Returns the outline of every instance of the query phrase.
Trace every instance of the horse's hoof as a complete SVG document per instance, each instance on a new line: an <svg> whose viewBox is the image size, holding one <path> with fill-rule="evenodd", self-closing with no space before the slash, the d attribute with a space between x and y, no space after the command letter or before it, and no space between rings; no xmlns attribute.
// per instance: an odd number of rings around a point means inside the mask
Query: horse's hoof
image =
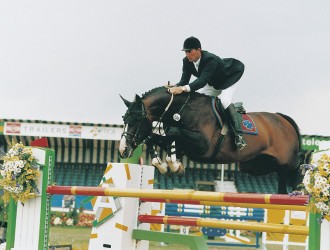
<svg viewBox="0 0 330 250"><path fill-rule="evenodd" d="M177 176L183 176L185 173L185 169L183 165L180 165L178 169L175 173Z"/></svg>
<svg viewBox="0 0 330 250"><path fill-rule="evenodd" d="M166 171L160 171L159 169L159 172L163 175L168 176L171 172L169 168L167 168Z"/></svg>

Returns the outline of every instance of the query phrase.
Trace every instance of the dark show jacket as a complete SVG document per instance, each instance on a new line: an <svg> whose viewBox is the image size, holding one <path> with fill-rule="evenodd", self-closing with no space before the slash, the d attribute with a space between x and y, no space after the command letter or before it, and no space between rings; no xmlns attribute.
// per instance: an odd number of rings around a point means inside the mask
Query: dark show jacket
<svg viewBox="0 0 330 250"><path fill-rule="evenodd" d="M186 56L183 60L183 64L182 75L180 82L176 86L183 86L188 84L190 87L191 91L195 91L203 87L208 84L216 89L225 89L231 86L238 81L241 77L244 71L244 64L238 60L233 58L221 58L213 54L203 50L202 53L201 58L197 72L193 62L189 62ZM189 84L190 77L193 75L197 77L197 79Z"/></svg>

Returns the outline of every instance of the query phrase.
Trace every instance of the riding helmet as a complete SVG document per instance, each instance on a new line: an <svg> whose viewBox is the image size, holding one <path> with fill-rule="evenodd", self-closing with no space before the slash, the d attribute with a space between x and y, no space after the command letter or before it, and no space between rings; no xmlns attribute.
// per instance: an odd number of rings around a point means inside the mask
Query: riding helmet
<svg viewBox="0 0 330 250"><path fill-rule="evenodd" d="M192 37L187 38L184 42L182 51L185 51L195 49L201 48L201 44L199 40L195 37L191 36Z"/></svg>

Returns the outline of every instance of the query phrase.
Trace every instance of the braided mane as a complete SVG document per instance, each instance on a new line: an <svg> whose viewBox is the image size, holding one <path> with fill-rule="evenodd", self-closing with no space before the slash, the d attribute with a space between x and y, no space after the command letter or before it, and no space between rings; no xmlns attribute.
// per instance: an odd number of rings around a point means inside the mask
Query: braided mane
<svg viewBox="0 0 330 250"><path fill-rule="evenodd" d="M163 86L159 86L161 87L157 87L150 90L144 93L141 98L144 98L151 94L158 93L158 92L160 93L166 88Z"/></svg>
<svg viewBox="0 0 330 250"><path fill-rule="evenodd" d="M143 99L147 97L152 94L163 93L166 89L167 91L167 87L165 86L159 86L161 87L157 87L150 90L144 93L141 98ZM190 96L194 98L194 97L203 96L208 96L206 95L198 92L192 91L194 92L190 92Z"/></svg>

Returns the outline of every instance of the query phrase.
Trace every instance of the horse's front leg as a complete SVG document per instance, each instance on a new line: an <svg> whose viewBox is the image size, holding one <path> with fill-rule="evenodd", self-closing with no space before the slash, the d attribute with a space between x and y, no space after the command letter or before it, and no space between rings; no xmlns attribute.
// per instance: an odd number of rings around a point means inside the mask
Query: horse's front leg
<svg viewBox="0 0 330 250"><path fill-rule="evenodd" d="M162 136L157 134L153 134L151 138L149 140L147 144L150 146L152 146L152 150L150 154L152 158L152 165L159 169L159 171L163 174L165 174L169 172L168 166L172 172L180 175L184 174L184 168L181 162L177 160L177 156L176 151L178 151L178 155L180 158L183 154L182 150L178 149L176 149L175 141L173 141L174 138L170 136ZM159 146L164 150L166 150L167 154L166 158L166 162L162 162L162 161L158 155L156 149L155 151L154 145L158 145Z"/></svg>
<svg viewBox="0 0 330 250"><path fill-rule="evenodd" d="M182 175L185 173L185 169L181 161L177 160L176 155L176 150L175 141L173 141L171 145L169 147L166 158L167 163L172 172L176 174L181 176Z"/></svg>
<svg viewBox="0 0 330 250"><path fill-rule="evenodd" d="M165 174L169 172L169 170L167 162L163 162L158 155L157 151L156 151L154 146L152 146L152 150L150 154L152 159L152 160L151 164L159 170L161 174Z"/></svg>

